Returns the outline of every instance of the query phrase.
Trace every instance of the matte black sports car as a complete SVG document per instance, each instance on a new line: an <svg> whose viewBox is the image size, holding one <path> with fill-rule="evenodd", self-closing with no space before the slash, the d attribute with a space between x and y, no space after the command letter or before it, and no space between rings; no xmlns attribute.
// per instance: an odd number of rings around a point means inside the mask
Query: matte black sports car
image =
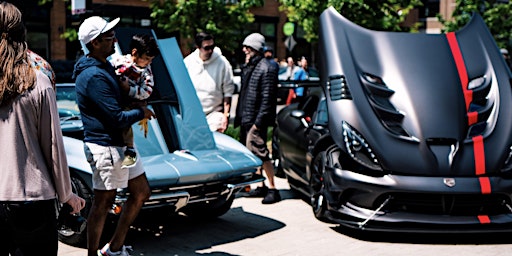
<svg viewBox="0 0 512 256"><path fill-rule="evenodd" d="M357 229L388 231L421 232L458 232L462 230L472 232L512 231L512 107L511 74L482 18L475 14L469 23L460 31L443 34L419 34L372 31L353 24L330 7L320 16L320 86L308 89L308 95L303 101L284 108L278 115L274 136L274 154L293 188L310 196L314 213L317 218Z"/></svg>

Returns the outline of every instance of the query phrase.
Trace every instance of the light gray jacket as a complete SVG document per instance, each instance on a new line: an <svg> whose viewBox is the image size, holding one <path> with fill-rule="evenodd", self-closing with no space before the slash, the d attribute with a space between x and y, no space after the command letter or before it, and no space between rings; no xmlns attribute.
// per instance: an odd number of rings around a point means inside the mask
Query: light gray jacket
<svg viewBox="0 0 512 256"><path fill-rule="evenodd" d="M48 77L40 71L36 71L37 81L34 87L13 99L10 103L0 106L0 201L29 201L54 199L58 196L59 201L63 203L69 200L72 195L71 184L58 113L55 92Z"/></svg>

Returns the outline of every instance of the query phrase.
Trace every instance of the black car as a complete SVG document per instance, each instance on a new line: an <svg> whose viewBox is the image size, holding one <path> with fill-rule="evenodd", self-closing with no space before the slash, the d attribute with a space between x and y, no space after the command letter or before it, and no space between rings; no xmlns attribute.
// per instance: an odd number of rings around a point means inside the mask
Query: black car
<svg viewBox="0 0 512 256"><path fill-rule="evenodd" d="M512 76L482 18L476 13L463 29L445 34L420 34L374 31L359 27L329 7L320 17L320 38L319 42L320 82L318 87L308 89L307 95L301 102L290 105L279 112L274 133L273 155L289 180L291 187L310 197L315 216L319 219L362 230L414 232L492 232L512 230Z"/></svg>

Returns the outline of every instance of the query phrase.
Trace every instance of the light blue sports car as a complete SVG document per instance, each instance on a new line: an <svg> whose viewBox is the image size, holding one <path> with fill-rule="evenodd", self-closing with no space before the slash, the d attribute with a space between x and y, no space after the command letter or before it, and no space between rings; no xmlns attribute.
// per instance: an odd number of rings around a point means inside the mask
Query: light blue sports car
<svg viewBox="0 0 512 256"><path fill-rule="evenodd" d="M152 192L150 199L145 203L143 209L159 207L171 207L175 210L199 217L210 218L222 215L230 209L236 193L247 185L261 181L265 178L254 173L262 162L235 139L223 134L210 131L196 93L184 64L181 53L175 38L158 40L160 55L153 61L152 66L155 79L155 89L148 103L158 118L149 121L149 129L146 138L137 123L133 125L135 143L145 170ZM85 157L82 140L83 130L77 105L74 84L57 84L57 101L68 161L75 192L86 199L87 205L81 212L81 216L87 216L91 205L92 195L92 177L91 169ZM82 245L86 240L86 233L83 229L79 231L64 226L59 228L59 238L62 242L73 245ZM151 30L120 29L115 30L120 42L128 42L134 33L151 33L156 37ZM127 198L126 191L120 189L112 210L113 215L122 211L123 203Z"/></svg>

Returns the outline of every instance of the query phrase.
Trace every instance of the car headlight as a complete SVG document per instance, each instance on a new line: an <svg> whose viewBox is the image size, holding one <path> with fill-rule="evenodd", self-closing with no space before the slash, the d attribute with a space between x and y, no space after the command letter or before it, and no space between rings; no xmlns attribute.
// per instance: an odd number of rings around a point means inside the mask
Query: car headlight
<svg viewBox="0 0 512 256"><path fill-rule="evenodd" d="M354 160L365 167L377 171L383 171L378 160L370 147L364 138L354 129L347 123L344 120L342 123L342 130L345 147L348 153L351 157Z"/></svg>

